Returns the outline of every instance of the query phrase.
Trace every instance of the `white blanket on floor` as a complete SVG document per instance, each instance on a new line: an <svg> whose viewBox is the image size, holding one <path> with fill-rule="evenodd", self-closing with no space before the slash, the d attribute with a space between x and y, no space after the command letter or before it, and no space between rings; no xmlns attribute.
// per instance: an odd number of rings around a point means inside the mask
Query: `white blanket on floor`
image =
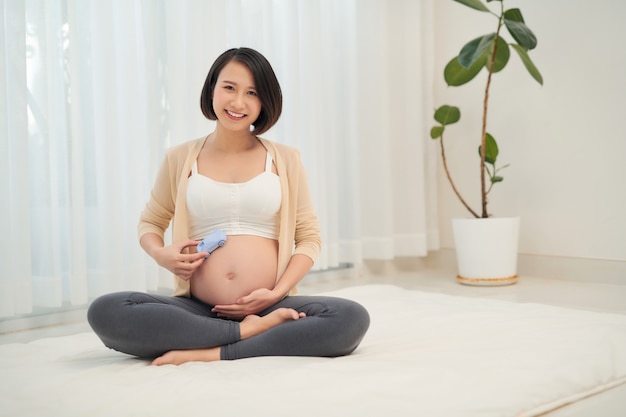
<svg viewBox="0 0 626 417"><path fill-rule="evenodd" d="M526 304L414 291L383 285L367 285L340 290L327 294L353 299L362 303L371 313L371 327L360 347L350 356L338 358L301 358L271 357L209 363L191 363L180 366L149 367L146 362L106 349L93 333L37 340L32 343L0 345L0 415L5 416L277 416L450 416L455 417L534 416L626 382L626 316L568 309L536 304Z"/></svg>

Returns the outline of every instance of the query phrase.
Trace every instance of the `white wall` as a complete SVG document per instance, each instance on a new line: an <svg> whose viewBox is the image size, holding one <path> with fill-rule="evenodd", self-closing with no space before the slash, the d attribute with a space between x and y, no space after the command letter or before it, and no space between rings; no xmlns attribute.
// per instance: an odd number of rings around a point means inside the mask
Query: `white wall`
<svg viewBox="0 0 626 417"><path fill-rule="evenodd" d="M623 127L626 110L626 50L623 46L623 18L626 14L626 1L610 0L599 3L580 0L545 0L505 1L505 8L520 7L526 22L538 37L538 47L530 54L545 79L543 88L529 76L514 51L507 69L495 76L492 87L489 130L499 142L501 163L511 163L503 172L504 182L496 186L490 197L490 212L496 216L519 215L522 219L520 252L524 254L626 261L626 139ZM495 30L495 18L449 0L435 2L435 105L452 104L461 106L462 123L448 130L446 141L449 159L459 186L478 209L480 189L477 149L480 132L480 113L485 74L462 87L446 87L441 74L445 65L467 41ZM450 227L450 218L467 214L457 200L440 169L438 178L440 235L442 248L454 247Z"/></svg>

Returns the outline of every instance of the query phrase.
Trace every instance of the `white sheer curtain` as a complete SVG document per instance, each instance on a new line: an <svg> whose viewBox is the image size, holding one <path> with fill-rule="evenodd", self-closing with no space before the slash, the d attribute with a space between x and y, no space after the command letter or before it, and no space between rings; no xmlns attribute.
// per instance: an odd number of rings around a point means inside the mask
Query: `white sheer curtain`
<svg viewBox="0 0 626 417"><path fill-rule="evenodd" d="M166 147L207 134L213 127L199 112L199 94L209 66L219 54L229 47L248 46L263 52L273 64L284 91L284 111L280 121L265 137L301 148L322 227L324 250L315 267L322 270L346 263L360 264L364 258L392 258L398 256L422 256L438 245L436 228L433 149L427 139L431 115L432 1L395 0L186 0L4 0L0 1L0 78L1 186L0 318L29 313L39 308L80 305L105 292L124 289L151 290L170 285L170 274L157 268L140 249L135 236L137 218L146 200Z"/></svg>

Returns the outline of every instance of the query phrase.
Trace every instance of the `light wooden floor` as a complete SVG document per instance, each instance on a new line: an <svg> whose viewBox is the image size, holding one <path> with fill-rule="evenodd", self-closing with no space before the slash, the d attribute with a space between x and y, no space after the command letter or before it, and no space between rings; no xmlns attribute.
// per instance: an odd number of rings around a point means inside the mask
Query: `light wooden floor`
<svg viewBox="0 0 626 417"><path fill-rule="evenodd" d="M626 285L562 280L530 276L520 276L517 284L495 287L478 287L462 285L456 282L454 271L428 268L406 271L391 267L365 267L365 272L331 276L311 274L299 287L302 293L311 293L328 291L354 285L379 284L397 285L403 288L471 297L481 297L520 302L530 302L596 311L626 314Z"/></svg>

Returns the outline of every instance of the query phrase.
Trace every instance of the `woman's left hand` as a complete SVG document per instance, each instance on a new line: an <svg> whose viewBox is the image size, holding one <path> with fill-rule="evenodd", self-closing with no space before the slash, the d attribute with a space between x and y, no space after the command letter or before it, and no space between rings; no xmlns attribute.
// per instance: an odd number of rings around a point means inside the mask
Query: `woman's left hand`
<svg viewBox="0 0 626 417"><path fill-rule="evenodd" d="M234 304L224 305L215 305L212 310L222 317L234 319L241 319L249 315L258 313L269 307L279 301L281 297L271 290L264 288L260 288L237 300Z"/></svg>

